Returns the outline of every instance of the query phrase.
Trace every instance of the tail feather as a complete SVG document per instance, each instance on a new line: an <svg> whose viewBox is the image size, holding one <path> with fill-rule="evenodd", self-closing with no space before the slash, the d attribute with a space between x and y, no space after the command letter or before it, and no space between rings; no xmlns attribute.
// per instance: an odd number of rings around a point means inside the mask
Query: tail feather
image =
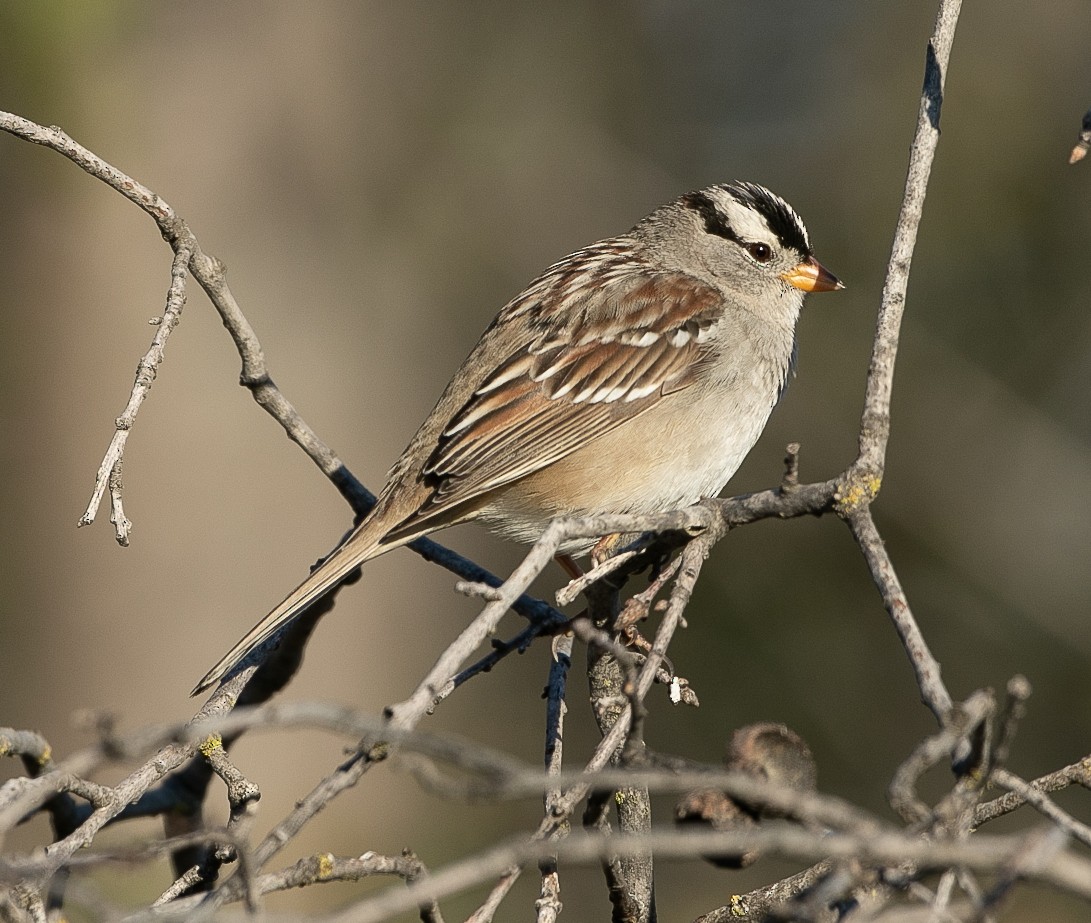
<svg viewBox="0 0 1091 923"><path fill-rule="evenodd" d="M197 684L190 695L196 695L222 680L256 648L268 640L284 626L295 620L307 607L346 578L352 571L366 561L404 542L385 544L368 533L369 522L365 521L360 527L279 604L254 626Z"/></svg>

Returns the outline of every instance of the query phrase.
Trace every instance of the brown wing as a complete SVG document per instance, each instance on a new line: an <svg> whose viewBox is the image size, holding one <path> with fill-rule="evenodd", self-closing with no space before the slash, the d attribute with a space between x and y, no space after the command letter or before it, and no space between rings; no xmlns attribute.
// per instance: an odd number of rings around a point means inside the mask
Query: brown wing
<svg viewBox="0 0 1091 923"><path fill-rule="evenodd" d="M567 280L569 304L562 297L537 302L554 305L552 315L537 314L538 333L528 347L505 361L481 383L465 404L449 421L421 472L432 489L431 499L395 531L399 532L545 467L653 406L663 395L689 386L709 356L707 340L721 315L722 299L715 289L678 272L648 275L646 271L617 274L599 288L584 287L579 280ZM526 311L524 301L513 303L497 320L501 324Z"/></svg>

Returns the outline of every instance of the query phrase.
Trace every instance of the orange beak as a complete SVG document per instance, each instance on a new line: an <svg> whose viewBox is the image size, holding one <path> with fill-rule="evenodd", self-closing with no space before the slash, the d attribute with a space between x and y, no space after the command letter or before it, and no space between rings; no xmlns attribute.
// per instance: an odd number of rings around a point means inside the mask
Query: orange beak
<svg viewBox="0 0 1091 923"><path fill-rule="evenodd" d="M780 276L791 285L805 292L819 292L840 290L844 288L844 284L816 260L812 257L808 257L792 269Z"/></svg>

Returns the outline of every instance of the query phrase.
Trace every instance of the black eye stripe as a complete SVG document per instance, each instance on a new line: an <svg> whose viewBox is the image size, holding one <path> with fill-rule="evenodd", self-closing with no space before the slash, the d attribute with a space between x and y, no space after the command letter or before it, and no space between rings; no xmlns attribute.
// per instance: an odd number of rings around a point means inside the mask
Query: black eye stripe
<svg viewBox="0 0 1091 923"><path fill-rule="evenodd" d="M763 187L756 184L739 182L724 185L720 187L740 203L756 210L765 220L769 227L783 245L807 256L811 255L810 242L798 216L786 203Z"/></svg>
<svg viewBox="0 0 1091 923"><path fill-rule="evenodd" d="M711 198L702 192L692 192L682 197L683 204L697 212L701 217L704 223L705 229L708 233L731 240L741 245L742 241L728 223Z"/></svg>
<svg viewBox="0 0 1091 923"><path fill-rule="evenodd" d="M754 210L762 217L775 236L780 246L808 257L812 253L807 233L799 217L786 202L757 184L739 182L712 187L726 193L741 205ZM744 247L750 242L742 239L731 226L712 198L704 191L694 191L683 196L681 200L683 205L694 210L702 219L706 232L735 242Z"/></svg>
<svg viewBox="0 0 1091 923"><path fill-rule="evenodd" d="M773 248L765 243L745 240L737 234L711 198L702 192L693 192L683 197L684 204L698 212L702 219L707 233L730 240L746 250L755 261L761 263L767 262L772 258Z"/></svg>

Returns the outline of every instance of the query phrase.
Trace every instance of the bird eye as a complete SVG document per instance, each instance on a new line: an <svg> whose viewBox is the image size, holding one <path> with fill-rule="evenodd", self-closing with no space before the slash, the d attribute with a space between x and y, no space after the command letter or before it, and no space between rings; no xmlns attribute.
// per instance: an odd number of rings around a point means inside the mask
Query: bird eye
<svg viewBox="0 0 1091 923"><path fill-rule="evenodd" d="M772 248L768 244L757 242L746 244L746 249L752 258L759 263L766 263L772 258L773 254Z"/></svg>

